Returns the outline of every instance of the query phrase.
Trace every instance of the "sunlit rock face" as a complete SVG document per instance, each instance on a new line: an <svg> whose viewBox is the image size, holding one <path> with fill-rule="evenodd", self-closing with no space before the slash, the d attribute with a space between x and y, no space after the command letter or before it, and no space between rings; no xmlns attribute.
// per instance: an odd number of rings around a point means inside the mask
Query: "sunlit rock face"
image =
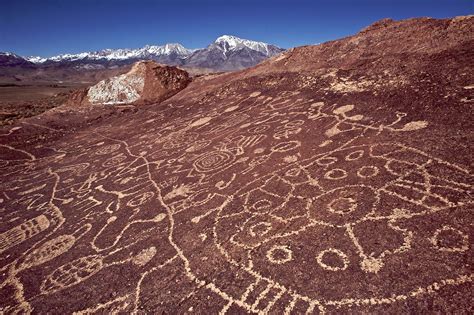
<svg viewBox="0 0 474 315"><path fill-rule="evenodd" d="M125 74L101 81L90 88L87 95L89 101L93 104L108 104L112 105L126 103L131 103L137 101L140 97L140 95L143 91L145 81L143 73L144 67L143 63L138 63L133 67L131 71Z"/></svg>
<svg viewBox="0 0 474 315"><path fill-rule="evenodd" d="M151 61L136 63L128 73L106 79L89 88L87 95L87 100L92 104L116 105L121 104L129 104L139 102L155 101L157 102L179 91L186 86L190 81L188 74L184 71L173 67L163 66Z"/></svg>

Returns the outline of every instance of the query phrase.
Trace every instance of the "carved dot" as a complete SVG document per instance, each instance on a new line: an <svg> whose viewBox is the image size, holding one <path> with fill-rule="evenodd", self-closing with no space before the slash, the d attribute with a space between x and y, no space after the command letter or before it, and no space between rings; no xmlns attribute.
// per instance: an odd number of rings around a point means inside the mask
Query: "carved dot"
<svg viewBox="0 0 474 315"><path fill-rule="evenodd" d="M360 266L363 271L367 273L378 273L380 270L384 265L383 261L381 259L373 257L366 257L361 261Z"/></svg>

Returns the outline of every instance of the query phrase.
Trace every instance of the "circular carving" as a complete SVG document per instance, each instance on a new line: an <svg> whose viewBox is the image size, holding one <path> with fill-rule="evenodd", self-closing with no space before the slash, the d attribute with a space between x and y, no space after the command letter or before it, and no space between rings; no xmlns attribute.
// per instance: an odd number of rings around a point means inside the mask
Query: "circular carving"
<svg viewBox="0 0 474 315"><path fill-rule="evenodd" d="M349 260L346 254L339 250L332 248L324 250L317 255L316 259L319 265L324 269L330 271L341 271L347 269L349 264Z"/></svg>
<svg viewBox="0 0 474 315"><path fill-rule="evenodd" d="M331 190L315 198L314 199L309 210L311 217L318 221L325 222L339 226L344 226L345 224L357 222L371 212L377 200L377 196L371 187L361 185L347 186Z"/></svg>
<svg viewBox="0 0 474 315"><path fill-rule="evenodd" d="M193 164L196 171L203 173L207 173L211 172L216 171L230 165L234 161L235 157L233 154L227 151L215 151L207 153L200 156Z"/></svg>
<svg viewBox="0 0 474 315"><path fill-rule="evenodd" d="M345 197L341 197L331 201L328 205L328 210L333 213L342 214L346 214L352 212L356 209L357 205L356 201L352 198Z"/></svg>
<svg viewBox="0 0 474 315"><path fill-rule="evenodd" d="M271 223L267 222L260 222L253 225L249 228L249 234L254 237L260 237L265 235L270 231L272 227Z"/></svg>
<svg viewBox="0 0 474 315"><path fill-rule="evenodd" d="M276 245L278 246L273 246L269 251L268 249L267 255L266 255L269 261L274 264L283 264L288 262L292 260L292 251L287 247L289 246L280 245Z"/></svg>
<svg viewBox="0 0 474 315"><path fill-rule="evenodd" d="M379 170L377 167L371 166L363 166L365 167L361 167L357 172L357 175L362 178L368 178L376 176L379 172Z"/></svg>
<svg viewBox="0 0 474 315"><path fill-rule="evenodd" d="M266 211L270 209L272 205L271 201L264 199L265 200L260 200L254 203L251 208L256 211L258 212L262 212Z"/></svg>
<svg viewBox="0 0 474 315"><path fill-rule="evenodd" d="M347 177L347 173L345 170L336 168L327 172L324 176L324 178L332 180L338 180Z"/></svg>
<svg viewBox="0 0 474 315"><path fill-rule="evenodd" d="M444 226L441 228L436 230L433 236L430 240L434 247L440 251L449 252L463 252L469 249L469 241L468 236L459 230L450 226Z"/></svg>
<svg viewBox="0 0 474 315"><path fill-rule="evenodd" d="M360 159L364 154L364 150L357 150L352 152L347 155L346 154L345 160L348 161L352 161Z"/></svg>

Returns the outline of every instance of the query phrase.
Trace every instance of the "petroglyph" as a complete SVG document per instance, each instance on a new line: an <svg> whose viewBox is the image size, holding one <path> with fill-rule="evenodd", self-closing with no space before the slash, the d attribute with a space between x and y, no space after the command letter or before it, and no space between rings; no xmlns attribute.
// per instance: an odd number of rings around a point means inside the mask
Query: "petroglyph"
<svg viewBox="0 0 474 315"><path fill-rule="evenodd" d="M207 153L205 153L197 159L194 163L194 167L198 172L205 173L212 172L226 167L230 165L235 160L235 156L231 152L225 151L214 151Z"/></svg>
<svg viewBox="0 0 474 315"><path fill-rule="evenodd" d="M101 257L96 255L92 255L90 256L82 257L64 265L55 270L54 272L48 275L41 285L41 290L43 294L49 294L75 285L89 278L99 271L103 266L103 262Z"/></svg>
<svg viewBox="0 0 474 315"><path fill-rule="evenodd" d="M137 265L142 266L146 265L156 254L157 251L155 247L152 247L145 249L141 252L137 256L132 259L132 262Z"/></svg>
<svg viewBox="0 0 474 315"><path fill-rule="evenodd" d="M463 252L469 249L469 239L467 235L459 230L449 226L444 226L436 231L430 240L434 247L441 251L450 252ZM455 238L452 242L456 243L452 245L448 244L442 244L447 242L448 237ZM442 240L445 238L446 240Z"/></svg>
<svg viewBox="0 0 474 315"><path fill-rule="evenodd" d="M213 117L205 117L201 118L197 120L191 124L190 123L190 127L195 127L200 126L206 124L213 119L211 118Z"/></svg>
<svg viewBox="0 0 474 315"><path fill-rule="evenodd" d="M40 247L36 249L27 256L23 262L19 269L24 269L36 266L44 263L66 252L75 244L76 238L72 235L61 235L45 243Z"/></svg>
<svg viewBox="0 0 474 315"><path fill-rule="evenodd" d="M1 253L25 241L46 230L50 226L50 222L45 215L40 215L17 226L1 234L0 235L0 253Z"/></svg>
<svg viewBox="0 0 474 315"><path fill-rule="evenodd" d="M184 311L206 311L210 313L310 313L318 311L360 311L359 307L392 304L472 282L472 273L464 262L472 249L469 229L461 219L472 205L472 176L468 168L438 157L435 148L411 141L410 136L430 130L432 121L411 119L409 114L395 111L376 117L360 103L318 95L293 89L276 90L264 86L257 92L211 94L174 100L158 110L150 109L146 117L118 118L122 129L115 130L105 121L58 144L47 156L9 144L0 157L2 174L7 179L1 183L0 213L3 224L0 236L4 293L12 302L1 310L7 312L17 309L44 311L49 300L78 296L76 312L168 312L186 304ZM215 99L219 100L219 107L210 106ZM400 265L408 278L400 277Z"/></svg>
<svg viewBox="0 0 474 315"><path fill-rule="evenodd" d="M270 249L267 253L267 257L270 262L276 264L283 264L292 260L292 251L286 246L275 246Z"/></svg>
<svg viewBox="0 0 474 315"><path fill-rule="evenodd" d="M347 269L349 262L347 255L346 255L341 251L337 249L331 248L320 252L317 256L316 259L319 265L324 269L330 271L341 271ZM337 256L335 257L340 261L335 263L326 261L330 259L326 256ZM334 257L332 257L331 261L332 260L334 260Z"/></svg>
<svg viewBox="0 0 474 315"><path fill-rule="evenodd" d="M428 122L424 121L413 121L415 122L410 122L404 125L404 127L400 130L405 131L412 131L425 128L428 126Z"/></svg>

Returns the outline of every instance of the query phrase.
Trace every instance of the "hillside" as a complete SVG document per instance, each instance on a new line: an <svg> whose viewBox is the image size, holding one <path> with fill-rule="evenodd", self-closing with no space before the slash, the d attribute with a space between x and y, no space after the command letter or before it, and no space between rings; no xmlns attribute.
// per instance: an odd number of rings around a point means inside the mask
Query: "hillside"
<svg viewBox="0 0 474 315"><path fill-rule="evenodd" d="M226 313L231 314L252 313L291 314L327 312L440 313L472 312L473 288L473 230L472 122L474 41L474 17L444 19L381 20L353 36L315 46L298 47L251 68L237 72L198 77L178 93L159 103L143 106L64 106L0 129L0 162L1 168L0 225L0 312L70 313Z"/></svg>

